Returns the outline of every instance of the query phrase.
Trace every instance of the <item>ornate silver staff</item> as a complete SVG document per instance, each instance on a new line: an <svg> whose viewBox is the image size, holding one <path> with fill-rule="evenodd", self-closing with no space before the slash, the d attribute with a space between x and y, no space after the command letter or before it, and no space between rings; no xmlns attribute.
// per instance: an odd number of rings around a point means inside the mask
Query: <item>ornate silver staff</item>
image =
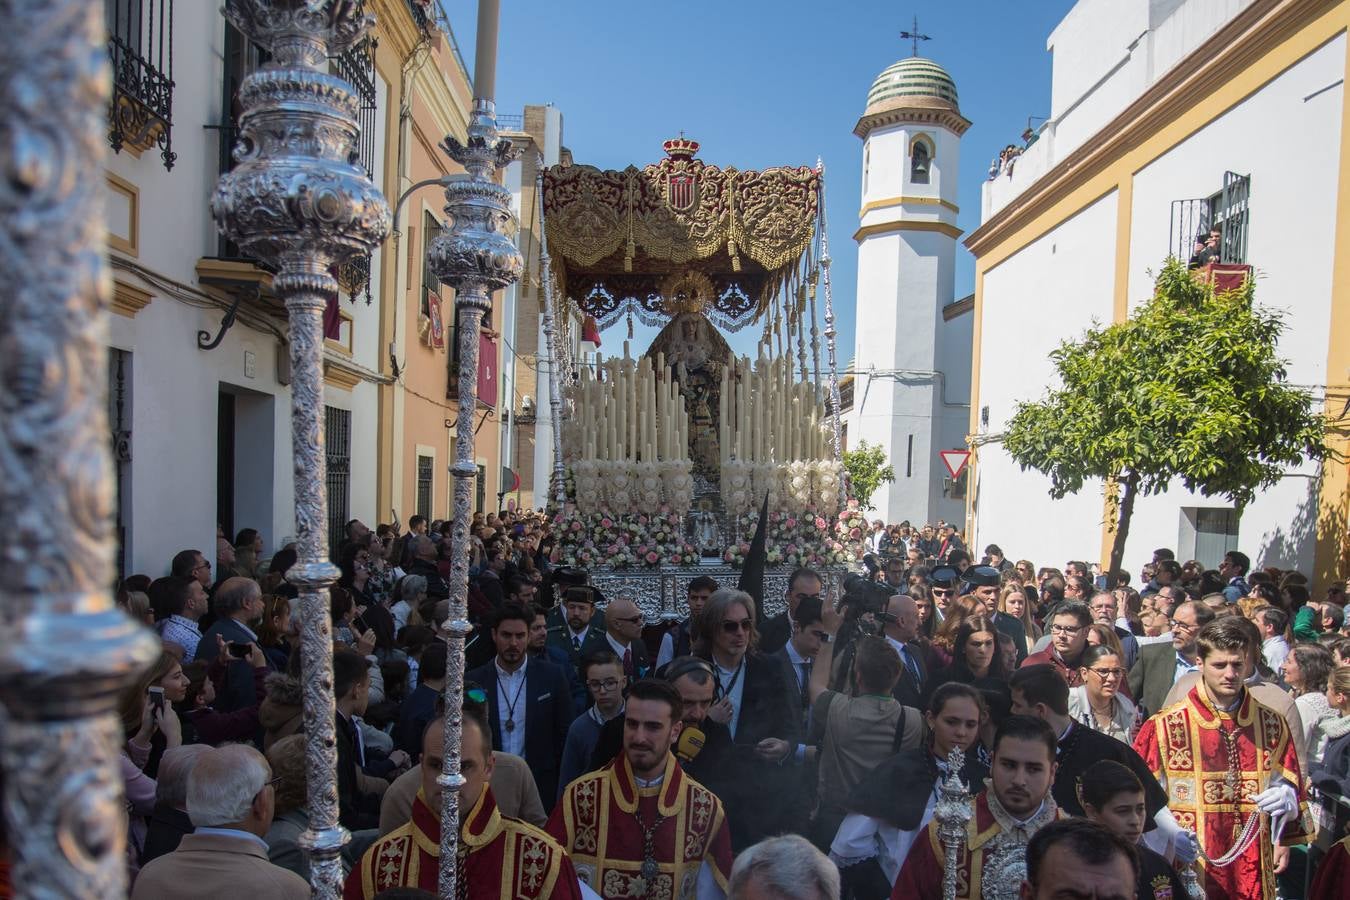
<svg viewBox="0 0 1350 900"><path fill-rule="evenodd" d="M835 339L836 335L830 276L831 259L828 244L825 185L825 168L822 160L818 159L817 168L820 180L819 201L819 225L821 244L821 257L820 262L824 295L824 316L829 372L828 384L831 409L831 444L834 460L842 460L843 446L840 405L841 401L839 389Z"/></svg>
<svg viewBox="0 0 1350 900"><path fill-rule="evenodd" d="M955 747L948 753L948 773L941 783L939 798L935 804L934 815L939 824L939 836L945 851L943 890L944 900L955 900L957 893L959 860L967 838L967 824L973 815L970 791L960 778L960 773L965 761L964 751Z"/></svg>
<svg viewBox="0 0 1350 900"><path fill-rule="evenodd" d="M0 95L8 112L0 161L0 276L7 287L0 295L0 514L14 532L0 555L0 604L8 633L0 646L0 758L5 774L5 808L13 867L12 884L20 898L118 898L126 891L124 788L117 755L124 738L115 712L120 690L158 651L158 641L115 607L109 592L114 573L114 497L107 416L106 302L109 283L104 258L103 175L109 91L102 5L80 0L0 0Z"/></svg>
<svg viewBox="0 0 1350 900"><path fill-rule="evenodd" d="M440 147L468 172L445 185L445 210L451 225L432 242L427 258L436 277L456 288L456 311L459 323L459 364L455 462L450 471L455 476L449 611L442 633L448 644L445 691L445 738L443 772L438 780L442 787L441 841L439 890L441 897L456 897L459 812L458 794L464 780L460 773L464 640L471 627L467 619L470 508L477 469L474 453L474 415L477 399L480 327L484 316L491 311L492 293L519 280L524 263L514 241L518 223L512 209L512 193L494 181L496 171L513 159L512 142L498 138L493 97L499 9L498 0L480 0L475 57L473 112L465 145L448 135Z"/></svg>
<svg viewBox="0 0 1350 900"><path fill-rule="evenodd" d="M545 342L549 355L549 402L553 439L553 466L551 498L560 510L565 501L565 473L563 459L561 423L561 392L559 370L561 363L560 347L562 340L555 323L555 308L550 258L547 247L546 227L544 219L544 168L542 154L537 169L537 194L540 213L540 233L541 275L544 298L542 325L545 335Z"/></svg>
<svg viewBox="0 0 1350 900"><path fill-rule="evenodd" d="M327 591L340 574L327 558L322 362L324 307L339 289L330 269L350 256L371 252L389 232L388 203L354 160L358 137L359 98L349 83L329 73L328 59L358 42L374 21L354 0L229 0L225 12L232 23L270 53L273 60L244 80L238 96L243 109L234 154L237 166L220 179L210 205L219 228L247 254L276 268L272 286L288 310L292 385L292 431L298 559L286 578L298 588L302 620L303 717L306 740L308 828L299 841L309 854L314 897L338 898L343 887L339 852L349 838L338 817L331 624Z"/></svg>

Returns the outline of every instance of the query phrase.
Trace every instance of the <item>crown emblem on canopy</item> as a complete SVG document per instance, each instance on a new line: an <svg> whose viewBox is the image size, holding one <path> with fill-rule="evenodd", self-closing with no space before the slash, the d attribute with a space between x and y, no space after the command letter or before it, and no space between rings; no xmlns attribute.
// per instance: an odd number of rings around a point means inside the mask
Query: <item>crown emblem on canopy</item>
<svg viewBox="0 0 1350 900"><path fill-rule="evenodd" d="M663 149L670 158L677 160L688 160L694 158L701 145L696 141L681 136L667 140L663 144Z"/></svg>

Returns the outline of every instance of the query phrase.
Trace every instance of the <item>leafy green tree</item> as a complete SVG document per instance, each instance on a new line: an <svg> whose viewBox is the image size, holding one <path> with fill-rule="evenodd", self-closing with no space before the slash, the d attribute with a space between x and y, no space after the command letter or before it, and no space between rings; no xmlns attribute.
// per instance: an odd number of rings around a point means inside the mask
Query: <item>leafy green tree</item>
<svg viewBox="0 0 1350 900"><path fill-rule="evenodd" d="M893 482L895 478L893 467L888 463L886 454L881 446L871 445L866 441L860 441L856 449L845 451L843 455L843 462L848 475L852 495L864 510L873 510L870 500L876 489L885 483Z"/></svg>
<svg viewBox="0 0 1350 900"><path fill-rule="evenodd" d="M1052 354L1062 386L1040 401L1018 404L1002 444L1023 469L1034 468L1051 478L1051 496L1057 499L1079 491L1089 477L1108 480L1109 514L1117 520L1109 568L1112 582L1119 569L1136 497L1164 491L1174 479L1201 495L1224 495L1240 509L1253 499L1257 490L1274 484L1290 466L1326 458L1325 419L1313 411L1313 397L1286 384L1286 364L1275 351L1284 326L1280 314L1254 305L1251 279L1240 289L1217 295L1175 259L1169 259L1157 280L1155 294L1126 321L1091 329L1078 341L1066 341Z"/></svg>

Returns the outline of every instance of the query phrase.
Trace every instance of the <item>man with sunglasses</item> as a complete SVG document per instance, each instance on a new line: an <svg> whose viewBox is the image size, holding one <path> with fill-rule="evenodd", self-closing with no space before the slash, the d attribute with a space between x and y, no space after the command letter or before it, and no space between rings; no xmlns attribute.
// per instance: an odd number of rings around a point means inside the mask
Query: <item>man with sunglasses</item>
<svg viewBox="0 0 1350 900"><path fill-rule="evenodd" d="M698 623L698 635L710 658L718 686L719 700L710 708L709 717L728 726L735 747L731 768L735 777L723 798L731 823L732 843L737 852L778 831L781 817L788 813L785 803L793 793L793 771L780 765L788 758L800 739L800 727L786 699L794 689L781 665L757 650L758 637L755 625L755 600L743 591L721 589L711 596Z"/></svg>
<svg viewBox="0 0 1350 900"><path fill-rule="evenodd" d="M939 624L943 621L948 604L956 595L957 583L960 575L954 568L947 566L937 566L930 571L928 578L929 592L933 602L935 615Z"/></svg>
<svg viewBox="0 0 1350 900"><path fill-rule="evenodd" d="M640 637L644 618L634 601L626 597L619 597L610 602L604 613L605 635L608 646L620 659L625 677L632 679L643 677L651 670L647 649Z"/></svg>

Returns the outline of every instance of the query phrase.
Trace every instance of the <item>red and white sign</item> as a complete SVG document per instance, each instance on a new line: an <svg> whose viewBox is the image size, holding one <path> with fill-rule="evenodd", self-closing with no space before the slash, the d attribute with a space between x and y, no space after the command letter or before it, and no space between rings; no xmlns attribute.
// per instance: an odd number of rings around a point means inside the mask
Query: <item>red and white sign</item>
<svg viewBox="0 0 1350 900"><path fill-rule="evenodd" d="M970 454L970 450L941 450L939 454L944 464L950 473L953 480L959 477L966 467Z"/></svg>

